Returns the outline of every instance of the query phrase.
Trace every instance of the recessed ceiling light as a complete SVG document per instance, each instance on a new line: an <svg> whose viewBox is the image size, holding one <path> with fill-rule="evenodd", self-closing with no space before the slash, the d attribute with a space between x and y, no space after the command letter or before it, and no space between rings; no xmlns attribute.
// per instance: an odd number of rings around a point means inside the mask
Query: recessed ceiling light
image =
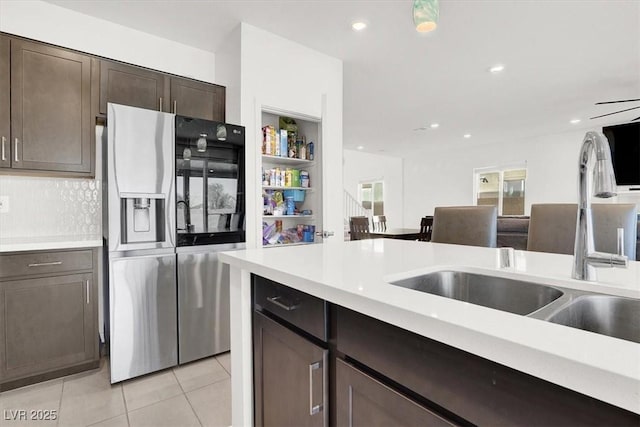
<svg viewBox="0 0 640 427"><path fill-rule="evenodd" d="M440 125L437 123L432 123L431 125L430 123L430 128L435 129L439 127Z"/></svg>
<svg viewBox="0 0 640 427"><path fill-rule="evenodd" d="M358 150L363 150L364 148L364 146L360 145L358 146L357 147Z"/></svg>
<svg viewBox="0 0 640 427"><path fill-rule="evenodd" d="M570 120L571 125L572 124L576 124L581 122L581 119L575 118L577 119L574 119Z"/></svg>
<svg viewBox="0 0 640 427"><path fill-rule="evenodd" d="M367 26L368 25L364 22L360 21L355 21L357 22L353 22L352 25L353 30L357 31L361 31L365 29Z"/></svg>
<svg viewBox="0 0 640 427"><path fill-rule="evenodd" d="M489 69L490 72L495 74L496 73L502 72L505 68L505 66L501 64L496 64Z"/></svg>
<svg viewBox="0 0 640 427"><path fill-rule="evenodd" d="M471 134L464 134L463 137L467 139L471 138Z"/></svg>

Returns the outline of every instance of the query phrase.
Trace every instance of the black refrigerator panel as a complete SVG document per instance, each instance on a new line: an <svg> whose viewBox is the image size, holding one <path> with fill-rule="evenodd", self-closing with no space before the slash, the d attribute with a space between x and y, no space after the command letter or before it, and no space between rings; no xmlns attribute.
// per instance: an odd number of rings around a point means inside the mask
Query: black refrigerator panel
<svg viewBox="0 0 640 427"><path fill-rule="evenodd" d="M241 126L177 116L176 121L176 201L177 246L189 246L245 242L245 129Z"/></svg>

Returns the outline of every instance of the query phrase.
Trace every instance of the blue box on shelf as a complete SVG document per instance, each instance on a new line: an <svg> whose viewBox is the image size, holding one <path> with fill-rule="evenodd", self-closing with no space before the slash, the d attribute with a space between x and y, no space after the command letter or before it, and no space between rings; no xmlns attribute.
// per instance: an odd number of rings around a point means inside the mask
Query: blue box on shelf
<svg viewBox="0 0 640 427"><path fill-rule="evenodd" d="M284 195L285 199L289 197L293 197L294 202L300 203L305 201L305 191L303 190L284 190Z"/></svg>

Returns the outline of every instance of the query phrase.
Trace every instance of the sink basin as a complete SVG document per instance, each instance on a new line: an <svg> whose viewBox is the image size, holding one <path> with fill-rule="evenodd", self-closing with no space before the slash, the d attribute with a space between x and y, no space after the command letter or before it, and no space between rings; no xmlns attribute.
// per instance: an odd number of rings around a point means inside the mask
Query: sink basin
<svg viewBox="0 0 640 427"><path fill-rule="evenodd" d="M524 281L456 271L441 271L392 282L391 284L419 291L508 312L523 315L527 315L549 304L563 295L563 292L555 288Z"/></svg>
<svg viewBox="0 0 640 427"><path fill-rule="evenodd" d="M640 300L610 296L591 295L579 297L547 319L550 322L597 333L630 341L640 343Z"/></svg>

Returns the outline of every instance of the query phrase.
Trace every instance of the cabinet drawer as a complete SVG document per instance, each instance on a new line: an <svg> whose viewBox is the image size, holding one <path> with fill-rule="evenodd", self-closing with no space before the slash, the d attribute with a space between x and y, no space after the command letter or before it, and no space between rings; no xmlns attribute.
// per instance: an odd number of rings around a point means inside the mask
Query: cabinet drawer
<svg viewBox="0 0 640 427"><path fill-rule="evenodd" d="M456 425L446 420L433 412L378 381L356 368L340 359L336 359L336 401L337 425L359 427L366 427L375 425L412 426L453 426Z"/></svg>
<svg viewBox="0 0 640 427"><path fill-rule="evenodd" d="M89 270L93 268L93 253L91 249L85 250L59 251L34 252L15 254L0 255L0 278L40 274L64 272L82 270Z"/></svg>
<svg viewBox="0 0 640 427"><path fill-rule="evenodd" d="M327 310L325 301L300 291L296 290L259 276L253 276L255 304L258 308L273 314L323 341L327 341Z"/></svg>

